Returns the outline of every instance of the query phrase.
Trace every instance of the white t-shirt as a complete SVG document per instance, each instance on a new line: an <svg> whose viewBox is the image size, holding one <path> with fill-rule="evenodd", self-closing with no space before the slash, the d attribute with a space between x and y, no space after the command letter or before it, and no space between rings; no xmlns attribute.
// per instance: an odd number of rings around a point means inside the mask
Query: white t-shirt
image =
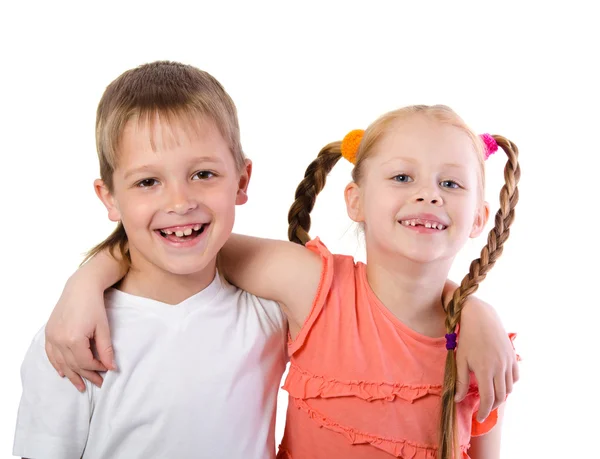
<svg viewBox="0 0 600 459"><path fill-rule="evenodd" d="M132 295L113 289L105 295L118 372L106 372L101 390L86 380L86 392L79 393L66 378L60 378L47 359L44 348L44 329L36 335L26 355L21 371L23 393L19 408L13 454L32 459L151 459L210 459L262 459L275 457L275 420L277 393L287 360L285 319L276 302L258 298L223 281L217 276L207 288L175 306Z"/></svg>

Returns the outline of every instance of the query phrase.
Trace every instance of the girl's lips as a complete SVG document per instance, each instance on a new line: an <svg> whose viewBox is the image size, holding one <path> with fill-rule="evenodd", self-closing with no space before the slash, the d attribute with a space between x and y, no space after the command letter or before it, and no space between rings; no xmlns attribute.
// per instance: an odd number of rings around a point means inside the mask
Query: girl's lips
<svg viewBox="0 0 600 459"><path fill-rule="evenodd" d="M440 229L417 225L415 226L402 224L401 226L408 229L419 233L432 234L436 233L439 234L444 232L444 230L440 230Z"/></svg>
<svg viewBox="0 0 600 459"><path fill-rule="evenodd" d="M444 224L437 220L430 219L416 218L412 218L408 219L403 219L398 221L402 226L414 228L417 227L424 227L428 229L433 229L437 231L444 231L448 226Z"/></svg>

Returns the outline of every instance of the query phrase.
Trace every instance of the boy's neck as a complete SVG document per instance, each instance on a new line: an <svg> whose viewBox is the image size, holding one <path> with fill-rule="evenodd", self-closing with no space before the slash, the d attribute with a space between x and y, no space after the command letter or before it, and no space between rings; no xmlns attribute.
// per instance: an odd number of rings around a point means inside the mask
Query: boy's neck
<svg viewBox="0 0 600 459"><path fill-rule="evenodd" d="M419 263L405 258L391 257L384 254L373 254L368 252L367 277L370 287L381 302L386 307L402 322L417 332L427 336L438 337L445 335L444 320L446 316L442 306L442 293L452 261L438 261L431 263Z"/></svg>
<svg viewBox="0 0 600 459"><path fill-rule="evenodd" d="M190 297L203 290L213 281L216 273L216 263L213 261L201 271L187 275L180 275L167 272L155 266L145 266L138 270L134 265L118 285L118 289L126 293L147 298L164 303L172 305L178 304Z"/></svg>

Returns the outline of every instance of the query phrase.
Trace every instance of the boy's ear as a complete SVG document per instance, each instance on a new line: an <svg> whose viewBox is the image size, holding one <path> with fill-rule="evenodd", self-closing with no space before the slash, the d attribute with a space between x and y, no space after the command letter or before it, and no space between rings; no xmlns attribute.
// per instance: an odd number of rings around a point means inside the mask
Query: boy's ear
<svg viewBox="0 0 600 459"><path fill-rule="evenodd" d="M477 212L475 218L470 236L472 238L478 237L482 232L489 219L490 211L490 206L488 202L484 202L483 204Z"/></svg>
<svg viewBox="0 0 600 459"><path fill-rule="evenodd" d="M245 165L240 175L238 185L238 189L236 199L236 205L240 205L244 204L248 201L248 197L247 192L252 172L252 164L251 160L247 159L245 161Z"/></svg>
<svg viewBox="0 0 600 459"><path fill-rule="evenodd" d="M116 201L108 189L105 183L100 179L96 179L94 182L94 188L97 196L102 202L108 211L108 217L111 221L115 222L119 222L121 219L121 215L117 205Z"/></svg>
<svg viewBox="0 0 600 459"><path fill-rule="evenodd" d="M360 190L358 186L355 182L350 182L346 187L344 193L346 204L348 216L355 222L359 223L364 221L364 214L362 208L362 203L360 197Z"/></svg>

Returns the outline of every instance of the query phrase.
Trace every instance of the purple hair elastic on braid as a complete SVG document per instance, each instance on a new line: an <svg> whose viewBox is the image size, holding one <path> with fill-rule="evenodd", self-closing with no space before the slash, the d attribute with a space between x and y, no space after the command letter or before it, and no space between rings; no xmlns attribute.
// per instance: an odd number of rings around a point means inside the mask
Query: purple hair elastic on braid
<svg viewBox="0 0 600 459"><path fill-rule="evenodd" d="M445 334L446 342L446 348L447 350L451 350L456 349L457 345L456 338L457 340L457 334L455 333Z"/></svg>
<svg viewBox="0 0 600 459"><path fill-rule="evenodd" d="M481 134L480 137L482 140L485 146L485 160L486 160L493 154L498 150L498 145L496 141L493 136L487 133L483 134Z"/></svg>

